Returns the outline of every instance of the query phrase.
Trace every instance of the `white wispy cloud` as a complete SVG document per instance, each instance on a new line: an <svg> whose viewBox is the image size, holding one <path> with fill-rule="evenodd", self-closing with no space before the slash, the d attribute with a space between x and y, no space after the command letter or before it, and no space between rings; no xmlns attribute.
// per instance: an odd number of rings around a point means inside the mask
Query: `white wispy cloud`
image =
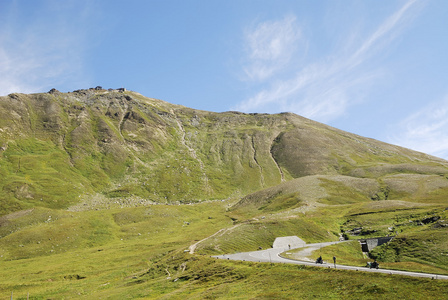
<svg viewBox="0 0 448 300"><path fill-rule="evenodd" d="M442 100L430 104L409 116L400 122L394 130L395 133L389 137L389 142L405 147L448 159L448 135L446 134L448 131L448 93Z"/></svg>
<svg viewBox="0 0 448 300"><path fill-rule="evenodd" d="M258 81L262 81L267 79L274 75L277 71L285 67L290 61L298 46L301 36L301 32L296 23L296 18L293 16L288 16L278 21L269 21L258 24L254 29L246 30L245 35L247 60L244 66L245 75L251 80Z"/></svg>
<svg viewBox="0 0 448 300"><path fill-rule="evenodd" d="M386 45L392 40L397 37L400 32L401 27L405 24L405 20L409 17L408 13L417 0L410 0L404 4L401 8L384 21L377 29L376 31L367 38L350 58L353 64L361 63L367 58L375 51L379 51L383 48L388 46Z"/></svg>
<svg viewBox="0 0 448 300"><path fill-rule="evenodd" d="M363 93L371 86L375 79L380 78L384 73L386 67L377 66L373 62L377 55L382 53L385 48L398 37L400 33L416 10L411 9L417 1L411 0L406 3L381 23L369 34L353 39L349 48L337 49L322 57L303 65L300 70L290 74L289 78L283 79L271 77L270 83L251 97L239 103L234 109L244 111L260 111L273 113L283 111L291 111L322 122L328 122L343 115L350 106L363 101ZM272 26L272 31L279 31L278 27L282 24L286 24L286 32L302 32L297 22L271 22L262 24L263 31L270 32L267 26ZM290 58L297 55L297 47L278 47L286 52L284 57ZM275 57L283 57L281 53L275 51ZM350 35L350 31L341 34ZM304 36L300 35L301 39L305 40ZM295 20L292 16L288 18Z"/></svg>
<svg viewBox="0 0 448 300"><path fill-rule="evenodd" d="M64 6L58 5L58 1L44 1L41 6L37 6L36 14L29 14L25 19L21 13L21 2L12 2L11 6L4 5L2 14L5 22L0 29L0 79L0 95L5 95L14 92L28 93L42 91L69 81L76 85L81 85L86 78L83 68L83 53L85 49L85 44L82 26L77 26L72 23L83 24L87 11L73 6L77 3L71 1L65 2Z"/></svg>

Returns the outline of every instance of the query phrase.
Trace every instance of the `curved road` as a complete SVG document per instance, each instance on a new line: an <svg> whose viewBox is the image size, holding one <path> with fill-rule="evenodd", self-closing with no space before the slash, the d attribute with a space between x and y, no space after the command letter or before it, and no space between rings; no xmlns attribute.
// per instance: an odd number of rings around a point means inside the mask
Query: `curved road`
<svg viewBox="0 0 448 300"><path fill-rule="evenodd" d="M336 242L332 242L309 244L302 244L301 246L295 245L294 246L271 248L269 249L256 251L222 255L212 256L219 259L236 260L242 261L261 262L280 263L284 263L322 267L329 268L333 268L345 270L372 272L410 276L437 279L443 279L448 280L448 276L444 275L439 275L427 273L411 272L395 270L381 269L371 269L363 267L350 266L323 262L325 264L317 264L311 261L294 260L285 258L280 256L281 253L289 250L290 249L304 248L304 251L309 252L327 246L338 243L341 243L341 240Z"/></svg>

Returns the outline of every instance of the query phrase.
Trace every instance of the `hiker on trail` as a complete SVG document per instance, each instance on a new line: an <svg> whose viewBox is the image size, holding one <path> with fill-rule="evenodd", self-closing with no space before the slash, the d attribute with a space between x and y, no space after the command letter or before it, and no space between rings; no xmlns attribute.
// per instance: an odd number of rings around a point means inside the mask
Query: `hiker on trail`
<svg viewBox="0 0 448 300"><path fill-rule="evenodd" d="M289 249L291 249L291 245L289 243L288 245Z"/></svg>
<svg viewBox="0 0 448 300"><path fill-rule="evenodd" d="M333 256L334 266L335 269L336 267L336 258L337 257Z"/></svg>

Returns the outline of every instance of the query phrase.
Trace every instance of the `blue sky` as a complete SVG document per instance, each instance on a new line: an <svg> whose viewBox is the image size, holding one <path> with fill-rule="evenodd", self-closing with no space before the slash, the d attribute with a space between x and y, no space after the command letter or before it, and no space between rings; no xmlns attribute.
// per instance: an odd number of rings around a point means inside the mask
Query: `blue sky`
<svg viewBox="0 0 448 300"><path fill-rule="evenodd" d="M417 150L448 159L448 0L329 0L162 0L0 0L0 94L45 92L52 88L65 92L99 85L108 88L124 87L147 96L197 109L220 112L231 110L274 113L289 111L350 132Z"/></svg>

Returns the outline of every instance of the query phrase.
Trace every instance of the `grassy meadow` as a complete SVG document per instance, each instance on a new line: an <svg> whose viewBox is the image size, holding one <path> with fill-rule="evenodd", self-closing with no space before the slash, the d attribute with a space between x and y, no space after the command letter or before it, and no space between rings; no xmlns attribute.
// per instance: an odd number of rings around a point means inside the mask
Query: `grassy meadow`
<svg viewBox="0 0 448 300"><path fill-rule="evenodd" d="M424 299L437 298L448 293L448 282L388 275L323 269L311 267L228 261L212 259L211 254L230 253L270 247L277 236L297 235L309 243L336 239L342 220L352 218L353 207L349 205L337 205L304 214L290 214L281 218L274 214L245 219L241 212L236 219L229 207L231 201L212 201L188 205L154 205L130 208L121 208L87 211L68 211L45 208L37 208L0 217L0 273L7 275L0 278L0 294L6 297L13 293L15 299L46 299L247 299L295 299L299 298L340 299L375 299L379 297ZM400 262L387 250L373 252L387 254L387 260L381 262L381 268L400 269L448 274L446 261L441 265L435 262L418 260L409 256L417 245L411 244L400 252ZM320 249L318 254L329 258L336 254L339 263L362 266L371 259L363 257L358 241L357 240ZM397 236L430 235L439 247L433 252L442 251L447 240L440 228L438 237L430 226L417 226ZM397 225L400 219L395 216L387 217L390 205L376 214L379 228L389 221ZM430 212L446 213L442 210L425 207L412 213L416 219ZM193 254L189 254L189 246L201 241ZM367 212L373 209L362 204L358 211ZM373 222L372 218L359 217L358 222Z"/></svg>

